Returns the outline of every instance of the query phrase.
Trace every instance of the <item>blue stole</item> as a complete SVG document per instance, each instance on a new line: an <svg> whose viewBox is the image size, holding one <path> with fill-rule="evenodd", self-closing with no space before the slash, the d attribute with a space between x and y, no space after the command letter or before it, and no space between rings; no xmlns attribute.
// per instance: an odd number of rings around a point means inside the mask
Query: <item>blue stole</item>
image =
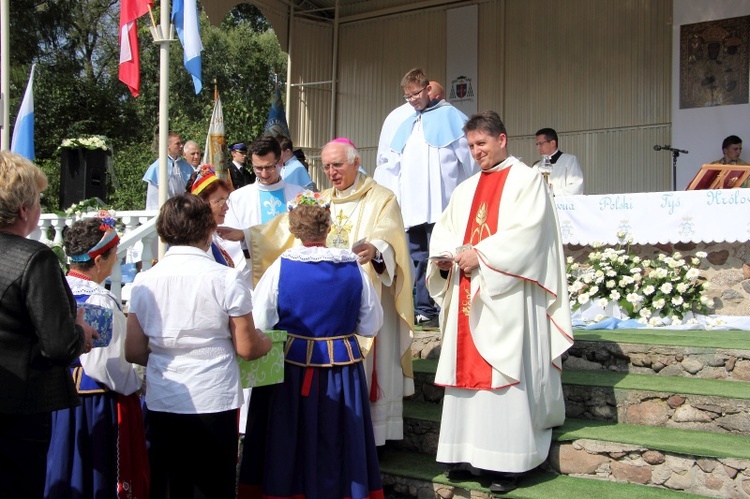
<svg viewBox="0 0 750 499"><path fill-rule="evenodd" d="M263 225L278 215L287 211L286 201L283 188L271 191L269 191L258 189L261 211L261 222Z"/></svg>
<svg viewBox="0 0 750 499"><path fill-rule="evenodd" d="M431 146L437 148L446 147L455 141L464 136L463 127L468 119L466 115L445 101L441 102L420 112L416 111L399 126L389 148L399 153L403 152L405 145L420 114L421 116L425 141Z"/></svg>

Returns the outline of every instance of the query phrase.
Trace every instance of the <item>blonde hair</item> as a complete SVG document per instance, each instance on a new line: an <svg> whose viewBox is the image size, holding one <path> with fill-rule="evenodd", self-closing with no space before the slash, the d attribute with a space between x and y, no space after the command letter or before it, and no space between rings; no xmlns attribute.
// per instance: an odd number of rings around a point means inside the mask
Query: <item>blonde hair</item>
<svg viewBox="0 0 750 499"><path fill-rule="evenodd" d="M15 223L21 207L32 207L37 201L37 197L47 186L47 179L44 173L32 162L20 155L6 151L0 151L0 226L9 226Z"/></svg>
<svg viewBox="0 0 750 499"><path fill-rule="evenodd" d="M429 84L429 80L421 68L413 68L404 75L401 81L400 85L403 89L412 84L415 84L419 86L425 87Z"/></svg>

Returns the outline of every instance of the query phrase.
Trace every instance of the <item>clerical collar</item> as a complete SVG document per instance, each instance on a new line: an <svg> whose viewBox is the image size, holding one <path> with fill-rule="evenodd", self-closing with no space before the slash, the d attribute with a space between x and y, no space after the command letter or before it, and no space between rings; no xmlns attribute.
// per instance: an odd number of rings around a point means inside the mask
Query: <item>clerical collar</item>
<svg viewBox="0 0 750 499"><path fill-rule="evenodd" d="M362 179L362 175L360 171L352 184L352 185L345 189L341 190L334 188L335 197L347 197L356 193L359 187L361 187Z"/></svg>
<svg viewBox="0 0 750 499"><path fill-rule="evenodd" d="M563 153L558 149L559 150L556 150L554 154L550 156L550 162L553 164L555 164Z"/></svg>

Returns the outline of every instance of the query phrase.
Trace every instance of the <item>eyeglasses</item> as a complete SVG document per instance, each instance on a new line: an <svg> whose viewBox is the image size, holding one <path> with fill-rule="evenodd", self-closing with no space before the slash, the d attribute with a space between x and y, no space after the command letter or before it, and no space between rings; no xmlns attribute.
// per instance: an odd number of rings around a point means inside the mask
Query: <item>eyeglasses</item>
<svg viewBox="0 0 750 499"><path fill-rule="evenodd" d="M267 165L263 166L259 165L252 165L253 170L257 172L262 172L268 170L268 171L273 170L275 170L278 166L278 164L275 164L271 165Z"/></svg>
<svg viewBox="0 0 750 499"><path fill-rule="evenodd" d="M324 164L323 166L323 170L327 172L328 171L332 168L336 170L340 170L342 169L350 163L342 162L334 162L332 163Z"/></svg>
<svg viewBox="0 0 750 499"><path fill-rule="evenodd" d="M428 86L424 86L420 91L406 95L403 96L404 100L408 102L419 97L419 96L427 87Z"/></svg>
<svg viewBox="0 0 750 499"><path fill-rule="evenodd" d="M544 144L550 142L550 140L546 140L538 142L537 142L534 144L538 147L542 146Z"/></svg>

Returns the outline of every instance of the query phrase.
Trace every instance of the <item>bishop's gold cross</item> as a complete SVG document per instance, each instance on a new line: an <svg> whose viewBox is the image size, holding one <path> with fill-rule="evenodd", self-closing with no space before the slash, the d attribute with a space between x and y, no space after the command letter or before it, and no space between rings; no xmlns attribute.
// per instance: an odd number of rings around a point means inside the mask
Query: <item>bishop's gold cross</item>
<svg viewBox="0 0 750 499"><path fill-rule="evenodd" d="M339 213L336 217L337 221L337 226L341 227L343 229L347 229L347 230L351 228L351 225L346 226L345 227L344 222L348 221L349 217L350 216L345 216L343 212L343 209L340 209Z"/></svg>

